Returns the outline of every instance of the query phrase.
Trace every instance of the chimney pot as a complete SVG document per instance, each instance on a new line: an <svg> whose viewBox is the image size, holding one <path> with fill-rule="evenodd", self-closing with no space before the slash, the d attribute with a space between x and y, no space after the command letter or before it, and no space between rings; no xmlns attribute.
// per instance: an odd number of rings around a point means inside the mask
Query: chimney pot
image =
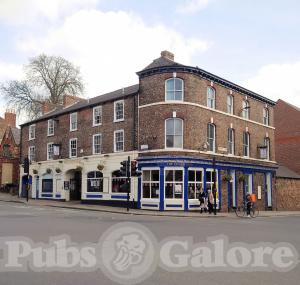
<svg viewBox="0 0 300 285"><path fill-rule="evenodd" d="M174 61L174 54L169 51L165 50L161 52L161 57L163 57L170 60Z"/></svg>

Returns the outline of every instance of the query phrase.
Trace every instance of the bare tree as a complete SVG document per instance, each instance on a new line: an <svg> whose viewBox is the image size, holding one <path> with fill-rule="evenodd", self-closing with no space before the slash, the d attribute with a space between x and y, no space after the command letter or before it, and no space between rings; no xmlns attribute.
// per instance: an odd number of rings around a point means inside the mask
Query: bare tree
<svg viewBox="0 0 300 285"><path fill-rule="evenodd" d="M67 94L74 95L80 95L83 91L83 84L79 68L74 66L71 62L61 57L49 56L43 54L30 59L29 64L25 66L25 80L21 81L13 80L5 83L0 86L0 91L9 106L13 106L17 111L18 113L23 112L31 119L35 118L41 115L42 110L42 106L46 101L56 106L62 104L63 99L63 95Z"/></svg>

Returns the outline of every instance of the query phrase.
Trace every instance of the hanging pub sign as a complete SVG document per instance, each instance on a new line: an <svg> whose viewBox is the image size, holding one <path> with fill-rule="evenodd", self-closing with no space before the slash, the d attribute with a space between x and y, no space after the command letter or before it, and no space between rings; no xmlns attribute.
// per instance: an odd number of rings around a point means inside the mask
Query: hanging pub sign
<svg viewBox="0 0 300 285"><path fill-rule="evenodd" d="M259 153L260 159L267 159L267 146L259 146L258 149L259 149Z"/></svg>

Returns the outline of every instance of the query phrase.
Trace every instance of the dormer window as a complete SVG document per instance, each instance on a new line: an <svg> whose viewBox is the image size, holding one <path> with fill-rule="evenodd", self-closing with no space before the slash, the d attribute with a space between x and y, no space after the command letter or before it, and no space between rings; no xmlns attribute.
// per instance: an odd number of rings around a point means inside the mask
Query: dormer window
<svg viewBox="0 0 300 285"><path fill-rule="evenodd" d="M214 109L215 109L215 101L216 97L215 99L216 96L215 89L211 87L208 87L207 90L207 107Z"/></svg>
<svg viewBox="0 0 300 285"><path fill-rule="evenodd" d="M183 101L183 80L179 78L172 78L165 81L165 95L166 101Z"/></svg>

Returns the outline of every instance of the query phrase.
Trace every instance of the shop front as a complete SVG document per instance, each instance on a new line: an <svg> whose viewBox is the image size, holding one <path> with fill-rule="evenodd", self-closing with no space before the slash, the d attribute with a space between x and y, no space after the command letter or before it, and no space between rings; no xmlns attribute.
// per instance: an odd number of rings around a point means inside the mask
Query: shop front
<svg viewBox="0 0 300 285"><path fill-rule="evenodd" d="M184 157L145 157L139 159L139 168L143 172L138 184L138 207L144 209L165 211L163 210L182 210L186 211L199 210L200 205L199 198L199 194L202 189L206 194L216 188L216 206L219 211L226 211L235 207L243 201L247 192L251 193L255 193L260 196L262 207L267 208L272 207L272 175L276 168L254 165L237 163L199 159ZM264 181L259 180L260 174L265 177Z"/></svg>

